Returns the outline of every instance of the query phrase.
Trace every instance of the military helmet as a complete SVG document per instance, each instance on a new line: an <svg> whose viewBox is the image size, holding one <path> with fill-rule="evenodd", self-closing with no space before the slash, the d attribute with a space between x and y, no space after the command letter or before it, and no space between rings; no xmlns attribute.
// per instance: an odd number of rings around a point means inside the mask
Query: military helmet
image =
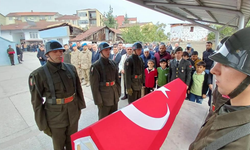
<svg viewBox="0 0 250 150"><path fill-rule="evenodd" d="M241 93L247 88L250 83L250 36L249 38L250 31L250 27L249 27L238 31L228 38L225 42L216 53L208 57L212 60L222 64L233 68L247 75L247 77L230 93L228 95L231 99L237 96Z"/></svg>
<svg viewBox="0 0 250 150"><path fill-rule="evenodd" d="M52 51L57 50L63 50L64 53L65 50L61 43L55 40L52 40L48 41L45 45L46 53L44 54L46 54Z"/></svg>
<svg viewBox="0 0 250 150"><path fill-rule="evenodd" d="M139 42L135 42L132 47L133 50L140 49L142 49L142 44Z"/></svg>
<svg viewBox="0 0 250 150"><path fill-rule="evenodd" d="M218 52L210 56L209 58L214 61L218 62L224 65L229 66L241 72L250 76L250 36L249 38L250 31L250 27L243 29L235 33L231 36L226 41L221 47Z"/></svg>
<svg viewBox="0 0 250 150"><path fill-rule="evenodd" d="M110 48L111 50L112 46L111 46L106 42L102 42L98 47L98 52L100 53L103 49Z"/></svg>
<svg viewBox="0 0 250 150"><path fill-rule="evenodd" d="M228 39L230 36L226 36L228 37L223 38L219 43L216 48L216 50L217 52Z"/></svg>

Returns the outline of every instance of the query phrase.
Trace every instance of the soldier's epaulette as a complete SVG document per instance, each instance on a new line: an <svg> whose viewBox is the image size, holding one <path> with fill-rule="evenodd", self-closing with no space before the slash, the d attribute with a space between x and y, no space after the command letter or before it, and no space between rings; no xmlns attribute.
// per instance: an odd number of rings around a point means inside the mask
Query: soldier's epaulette
<svg viewBox="0 0 250 150"><path fill-rule="evenodd" d="M32 71L30 75L35 75L35 76L42 71L43 71L43 67L41 65L40 67L33 71Z"/></svg>
<svg viewBox="0 0 250 150"><path fill-rule="evenodd" d="M100 59L99 59L93 63L92 66L96 66L100 61Z"/></svg>

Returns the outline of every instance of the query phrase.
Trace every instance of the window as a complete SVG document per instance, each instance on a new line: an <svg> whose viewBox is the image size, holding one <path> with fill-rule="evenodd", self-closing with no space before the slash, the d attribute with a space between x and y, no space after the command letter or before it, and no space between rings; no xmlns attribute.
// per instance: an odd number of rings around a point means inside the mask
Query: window
<svg viewBox="0 0 250 150"><path fill-rule="evenodd" d="M38 37L38 33L36 32L30 32L30 38L33 39L37 39Z"/></svg>
<svg viewBox="0 0 250 150"><path fill-rule="evenodd" d="M27 18L29 17L25 17L25 20L29 19Z"/></svg>
<svg viewBox="0 0 250 150"><path fill-rule="evenodd" d="M48 16L48 20L51 20L52 19L51 16Z"/></svg>
<svg viewBox="0 0 250 150"><path fill-rule="evenodd" d="M190 32L193 32L194 28L195 27L191 27L190 30Z"/></svg>
<svg viewBox="0 0 250 150"><path fill-rule="evenodd" d="M60 41L58 42L63 43L63 39L62 38L58 38L57 41Z"/></svg>
<svg viewBox="0 0 250 150"><path fill-rule="evenodd" d="M97 13L93 12L89 14L90 16L90 18L96 18L96 14Z"/></svg>
<svg viewBox="0 0 250 150"><path fill-rule="evenodd" d="M9 20L13 20L13 18L11 17L9 17Z"/></svg>
<svg viewBox="0 0 250 150"><path fill-rule="evenodd" d="M79 24L88 24L90 22L87 20L79 20Z"/></svg>
<svg viewBox="0 0 250 150"><path fill-rule="evenodd" d="M79 12L78 15L80 17L87 17L87 13L85 12Z"/></svg>
<svg viewBox="0 0 250 150"><path fill-rule="evenodd" d="M44 16L40 16L40 20L45 20L45 17Z"/></svg>
<svg viewBox="0 0 250 150"><path fill-rule="evenodd" d="M92 25L96 25L96 20L90 20L90 24Z"/></svg>

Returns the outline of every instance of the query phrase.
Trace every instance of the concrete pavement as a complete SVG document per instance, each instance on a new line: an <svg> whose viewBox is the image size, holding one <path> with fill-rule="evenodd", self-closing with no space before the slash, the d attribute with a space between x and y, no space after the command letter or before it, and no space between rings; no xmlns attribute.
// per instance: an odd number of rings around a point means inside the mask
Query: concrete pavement
<svg viewBox="0 0 250 150"><path fill-rule="evenodd" d="M34 119L34 115L31 103L29 90L28 87L28 77L31 72L41 65L36 57L36 53L30 52L24 52L24 60L23 64L12 66L1 66L0 69L0 150L12 150L16 149L23 150L53 150L51 139L42 132L38 130ZM202 105L197 104L187 101L185 101L169 133L168 137L165 141L161 149L164 150L183 150L187 149L190 143L194 140L205 117L208 109L207 105L207 100L205 100ZM97 109L93 101L91 91L89 87L83 87L83 91L87 107L86 109L83 109L79 123L79 130L80 130L90 125L98 120ZM119 102L119 109L127 105L127 100Z"/></svg>

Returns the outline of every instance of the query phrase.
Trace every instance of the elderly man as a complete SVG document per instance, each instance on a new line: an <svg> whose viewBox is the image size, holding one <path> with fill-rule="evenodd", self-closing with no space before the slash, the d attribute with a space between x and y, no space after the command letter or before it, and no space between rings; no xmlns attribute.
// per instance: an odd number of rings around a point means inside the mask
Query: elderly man
<svg viewBox="0 0 250 150"><path fill-rule="evenodd" d="M144 63L144 68L145 70L148 66L147 67L148 60L155 60L155 59L154 55L150 54L150 52L148 48L145 48L143 54L139 57L141 57Z"/></svg>
<svg viewBox="0 0 250 150"><path fill-rule="evenodd" d="M167 48L166 51L170 54L173 49L171 44L172 43L168 42L166 48Z"/></svg>
<svg viewBox="0 0 250 150"><path fill-rule="evenodd" d="M170 58L171 60L171 55L170 54L166 52L166 47L164 43L161 43L159 47L159 52L155 53L154 58L155 56L156 63L156 67L159 67L160 65L160 59L164 59L162 58L166 59L167 62Z"/></svg>
<svg viewBox="0 0 250 150"><path fill-rule="evenodd" d="M88 49L92 52L93 51L92 44L90 43L87 44Z"/></svg>
<svg viewBox="0 0 250 150"><path fill-rule="evenodd" d="M121 88L125 89L124 90L124 96L120 99L123 100L127 99L127 96L125 83L124 79L125 79L124 73L125 75L124 68L125 62L127 58L131 56L133 51L132 50L132 44L127 44L126 47L126 54L124 55L122 55L121 60L119 64L119 72L121 75L121 86L125 86Z"/></svg>
<svg viewBox="0 0 250 150"><path fill-rule="evenodd" d="M83 45L82 43L83 51L81 51L79 55L80 63L81 71L83 72L81 72L85 82L83 85L86 85L88 87L90 85L89 82L89 72L91 64L92 54L92 52L88 50L88 46L87 43L84 43Z"/></svg>
<svg viewBox="0 0 250 150"><path fill-rule="evenodd" d="M93 48L92 54L92 58L91 62L92 64L97 61L100 57L100 54L97 49L97 44L93 44L92 48Z"/></svg>
<svg viewBox="0 0 250 150"><path fill-rule="evenodd" d="M175 43L174 46L173 50L174 48L175 50L178 46L179 48L179 43Z"/></svg>

